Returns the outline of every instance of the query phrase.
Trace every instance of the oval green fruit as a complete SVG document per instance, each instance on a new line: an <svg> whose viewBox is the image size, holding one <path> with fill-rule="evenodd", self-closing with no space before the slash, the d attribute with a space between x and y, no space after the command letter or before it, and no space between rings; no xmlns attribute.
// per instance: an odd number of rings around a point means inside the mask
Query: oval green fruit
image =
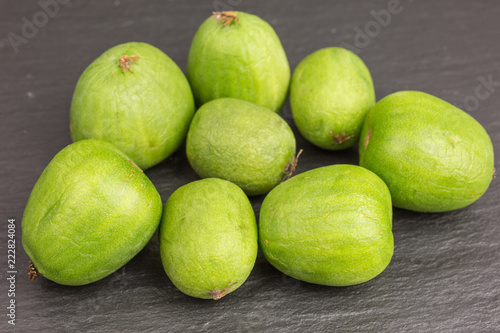
<svg viewBox="0 0 500 333"><path fill-rule="evenodd" d="M56 155L43 172L33 189L24 212L22 223L22 240L24 248L34 264L35 269L48 279L63 285L83 285L102 279L124 265L144 247L157 229L161 217L162 205L161 199L153 184L131 160L110 143L99 140L82 140L66 147Z"/></svg>
<svg viewBox="0 0 500 333"><path fill-rule="evenodd" d="M380 178L370 171L360 167L351 165L335 165L314 169L295 176L273 189L266 197L260 210L259 233L260 246L265 257L276 268L291 277L311 283L332 286L347 286L366 282L381 273L388 265L393 254L392 215L391 197L388 188Z"/></svg>
<svg viewBox="0 0 500 333"><path fill-rule="evenodd" d="M165 205L159 233L161 257L165 271L172 282L179 290L188 295L199 298L216 300L240 287L248 277L255 263L258 248L257 229L254 212L248 199L241 189L233 183L220 179L213 178L196 181L183 186L174 192Z"/></svg>
<svg viewBox="0 0 500 333"><path fill-rule="evenodd" d="M101 139L112 143L131 158L143 170L160 162L170 155L180 146L184 139L194 112L194 102L189 83L180 69L164 52L148 44L132 42L118 45L106 51L93 62L82 74L76 86L71 105L70 120L70 128L73 141L85 139Z"/></svg>
<svg viewBox="0 0 500 333"><path fill-rule="evenodd" d="M230 98L223 98L206 103L198 110L192 121L186 140L186 151L189 162L198 175L203 178L212 177L226 179L238 185L249 195L260 195L268 192L283 180L294 163L294 157L296 146L294 135L287 123L277 114L261 106L241 100Z"/></svg>
<svg viewBox="0 0 500 333"><path fill-rule="evenodd" d="M471 116L447 102L426 93L414 91L402 91L390 95L379 101L366 118L359 145L360 165L369 169L381 177L390 189L394 206L421 212L443 212L465 207L480 198L486 191L494 174L494 160L492 143L485 129Z"/></svg>
<svg viewBox="0 0 500 333"><path fill-rule="evenodd" d="M358 142L360 133L366 113L375 103L375 91L369 70L360 58L351 51L338 47L330 47L316 51L302 60L294 71L291 82L290 91L290 102L295 123L301 134L310 142L323 149L336 150L347 148Z"/></svg>
<svg viewBox="0 0 500 333"><path fill-rule="evenodd" d="M281 109L287 94L290 78L290 69L285 52L278 37L272 27L266 22L254 15L241 12L215 12L214 15L205 20L196 33L192 42L187 63L187 76L191 85L198 106L216 98L230 97L245 100L268 108L273 111L277 112Z"/></svg>

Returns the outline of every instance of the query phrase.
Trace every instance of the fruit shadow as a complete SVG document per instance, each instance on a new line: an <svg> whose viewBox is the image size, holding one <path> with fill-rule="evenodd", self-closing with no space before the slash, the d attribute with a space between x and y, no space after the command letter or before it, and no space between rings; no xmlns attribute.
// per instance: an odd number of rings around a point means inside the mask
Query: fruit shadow
<svg viewBox="0 0 500 333"><path fill-rule="evenodd" d="M302 281L286 275L267 262L259 248L258 258L252 273L246 283L232 294L235 299L241 298L252 299L258 302L265 302L270 299L287 299L291 302L298 301L302 299L314 299L315 297L322 298L330 296L340 300L343 298L352 298L359 294L361 298L378 293L377 289L381 286L387 285L388 278L383 273L371 280L361 284L343 287L319 285Z"/></svg>
<svg viewBox="0 0 500 333"><path fill-rule="evenodd" d="M176 152L160 163L144 171L145 173L155 186L161 196L163 205L167 201L171 194L180 187L194 181L201 179L190 166L186 156L186 147L184 142L177 150Z"/></svg>
<svg viewBox="0 0 500 333"><path fill-rule="evenodd" d="M388 270L392 279L406 280L406 279L415 281L416 285L426 286L429 281L454 281L457 277L456 272L466 269L471 266L471 262L478 262L477 250L482 248L487 242L487 236L491 233L487 230L488 224L481 221L486 218L472 205L458 210L442 213L420 213L397 208L394 208L393 226L394 244L394 254Z"/></svg>
<svg viewBox="0 0 500 333"><path fill-rule="evenodd" d="M477 227L474 222L480 217L477 210L472 205L454 211L439 213L423 213L393 207L393 232L395 238L402 237L410 237L412 238L425 237L430 234L438 235L447 234L453 231L464 229Z"/></svg>

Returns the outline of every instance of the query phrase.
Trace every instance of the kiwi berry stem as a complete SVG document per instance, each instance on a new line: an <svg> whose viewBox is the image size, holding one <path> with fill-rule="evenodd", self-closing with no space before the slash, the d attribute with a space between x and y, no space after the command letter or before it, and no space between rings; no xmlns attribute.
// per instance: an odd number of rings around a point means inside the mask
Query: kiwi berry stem
<svg viewBox="0 0 500 333"><path fill-rule="evenodd" d="M236 11L223 11L221 12L213 12L212 16L219 24L223 24L223 26L229 26L233 21L239 24L239 20L237 16L238 12Z"/></svg>
<svg viewBox="0 0 500 333"><path fill-rule="evenodd" d="M333 140L336 145L339 145L345 142L354 137L354 135L346 136L345 129L344 129L342 134L340 134L340 133L336 135L334 130L332 130L331 135Z"/></svg>
<svg viewBox="0 0 500 333"><path fill-rule="evenodd" d="M301 154L303 151L303 149L300 149L298 153L296 155L293 163L288 163L286 166L284 171L282 172L286 175L281 182L283 182L290 178L293 174L298 163L298 159Z"/></svg>
<svg viewBox="0 0 500 333"><path fill-rule="evenodd" d="M212 296L213 300L218 300L225 296L228 293L232 286L236 284L237 282L232 283L229 281L226 288L222 291L220 289L216 289L208 293Z"/></svg>
<svg viewBox="0 0 500 333"><path fill-rule="evenodd" d="M132 62L135 62L139 60L140 56L138 55L132 56L124 55L120 57L119 61L119 65L124 71L125 73L128 69L131 72L133 72L132 67L131 69Z"/></svg>
<svg viewBox="0 0 500 333"><path fill-rule="evenodd" d="M39 275L33 263L33 262L30 261L27 271L29 276L29 279L32 280L36 279Z"/></svg>

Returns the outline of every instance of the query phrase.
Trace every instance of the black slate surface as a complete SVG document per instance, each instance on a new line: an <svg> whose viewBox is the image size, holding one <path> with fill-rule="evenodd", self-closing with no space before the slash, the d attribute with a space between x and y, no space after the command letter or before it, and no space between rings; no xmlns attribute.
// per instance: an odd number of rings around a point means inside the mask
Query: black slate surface
<svg viewBox="0 0 500 333"><path fill-rule="evenodd" d="M245 11L259 15L273 26L281 39L293 69L303 57L322 47L340 45L354 47L370 69L374 80L378 100L394 91L410 89L428 92L461 107L478 120L490 134L498 157L500 144L500 5L494 1L252 1L248 0L182 1L59 1L58 9L45 16L38 1L4 1L0 2L0 152L1 194L0 263L0 332L367 332L500 332L500 183L496 178L483 198L467 208L443 214L421 214L394 209L395 254L389 267L378 277L362 285L340 288L318 286L288 278L268 264L260 253L252 274L241 288L217 302L191 298L176 290L162 270L157 236L128 264L103 280L84 287L64 287L42 278L30 282L25 271L29 260L21 245L21 221L24 207L31 190L43 169L60 149L71 143L68 127L71 96L79 74L99 55L109 47L128 41L144 41L163 49L184 71L191 40L200 23L215 10L230 9ZM198 178L190 168L182 148L167 160L146 172L157 187L164 202L176 188ZM297 172L335 163L357 164L358 154L355 148L340 152L323 151L306 142L296 131L288 102L281 113L295 131L299 147L304 149ZM9 297L7 255L8 219L15 219L16 231L15 297ZM15 299L15 326L7 324L10 299ZM376 21L374 13L389 9L394 13ZM263 197L251 200L257 214ZM37 23L40 27L30 30L26 22ZM478 88L488 79L496 83ZM368 37L360 37L359 31L366 32Z"/></svg>

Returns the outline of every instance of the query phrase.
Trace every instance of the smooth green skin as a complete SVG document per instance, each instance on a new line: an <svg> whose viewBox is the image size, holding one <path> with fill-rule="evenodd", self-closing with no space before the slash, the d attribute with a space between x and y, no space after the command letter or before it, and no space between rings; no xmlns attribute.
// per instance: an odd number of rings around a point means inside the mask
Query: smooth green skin
<svg viewBox="0 0 500 333"><path fill-rule="evenodd" d="M394 206L420 212L445 212L465 207L480 198L486 191L491 181L494 170L493 146L485 129L474 119L466 113L452 105L434 96L419 91L402 91L390 95L379 101L366 118L359 145L360 165L373 171L385 181L391 192ZM371 136L367 138L369 131Z"/></svg>
<svg viewBox="0 0 500 333"><path fill-rule="evenodd" d="M227 293L234 291L242 285L249 275L254 265L258 250L257 229L255 217L252 207L247 197L239 187L232 183L221 179L210 178L192 182L177 189L166 202L160 228L159 237L162 263L169 278L178 289L189 296L205 299L212 299L210 292L217 290L221 292L234 283Z"/></svg>
<svg viewBox="0 0 500 333"><path fill-rule="evenodd" d="M146 169L160 162L172 154L183 142L194 113L194 101L188 81L175 63L162 51L148 44L132 42L118 45L108 50L96 59L82 74L76 86L71 106L70 119L70 128L73 141L92 138L104 140L112 143L131 158L141 169ZM123 70L119 65L119 58L124 55L141 57L130 65L133 72Z"/></svg>
<svg viewBox="0 0 500 333"><path fill-rule="evenodd" d="M57 154L45 169L33 189L24 212L22 223L22 240L23 246L38 272L48 279L60 284L74 286L87 284L101 279L112 273L129 261L146 245L159 225L162 209L161 199L157 191L146 175L112 144L99 140L84 140L69 145Z"/></svg>
<svg viewBox="0 0 500 333"><path fill-rule="evenodd" d="M285 52L278 37L272 27L257 16L238 11L239 24L234 22L227 26L219 23L213 16L206 19L199 28L192 41L187 64L187 76L191 85L198 106L216 98L230 97L245 100L266 107L272 111L279 112L286 98L290 79L290 68Z"/></svg>
<svg viewBox="0 0 500 333"><path fill-rule="evenodd" d="M393 254L392 215L391 197L388 189L382 180L369 170L353 165L332 165L311 170L295 176L273 189L265 199L260 210L259 233L260 246L266 259L277 269L294 278L311 283L332 286L348 286L366 282L381 273L388 265Z"/></svg>
<svg viewBox="0 0 500 333"><path fill-rule="evenodd" d="M352 146L358 142L364 119L368 111L375 103L375 92L370 72L361 59L351 51L338 47L330 47L316 51L302 60L294 71L290 87L290 98L291 108L295 123L300 132L309 142L323 149L334 150L344 149ZM345 137L354 136L340 144L335 142L333 136L343 135L345 130Z"/></svg>
<svg viewBox="0 0 500 333"><path fill-rule="evenodd" d="M191 124L186 141L186 151L189 162L198 175L203 178L213 177L229 180L242 188L247 195L260 195L268 192L282 181L286 174L285 169L289 163L293 163L296 146L295 138L288 124L277 114L265 108L249 102L230 98L224 98L211 101L203 105L197 112Z"/></svg>

